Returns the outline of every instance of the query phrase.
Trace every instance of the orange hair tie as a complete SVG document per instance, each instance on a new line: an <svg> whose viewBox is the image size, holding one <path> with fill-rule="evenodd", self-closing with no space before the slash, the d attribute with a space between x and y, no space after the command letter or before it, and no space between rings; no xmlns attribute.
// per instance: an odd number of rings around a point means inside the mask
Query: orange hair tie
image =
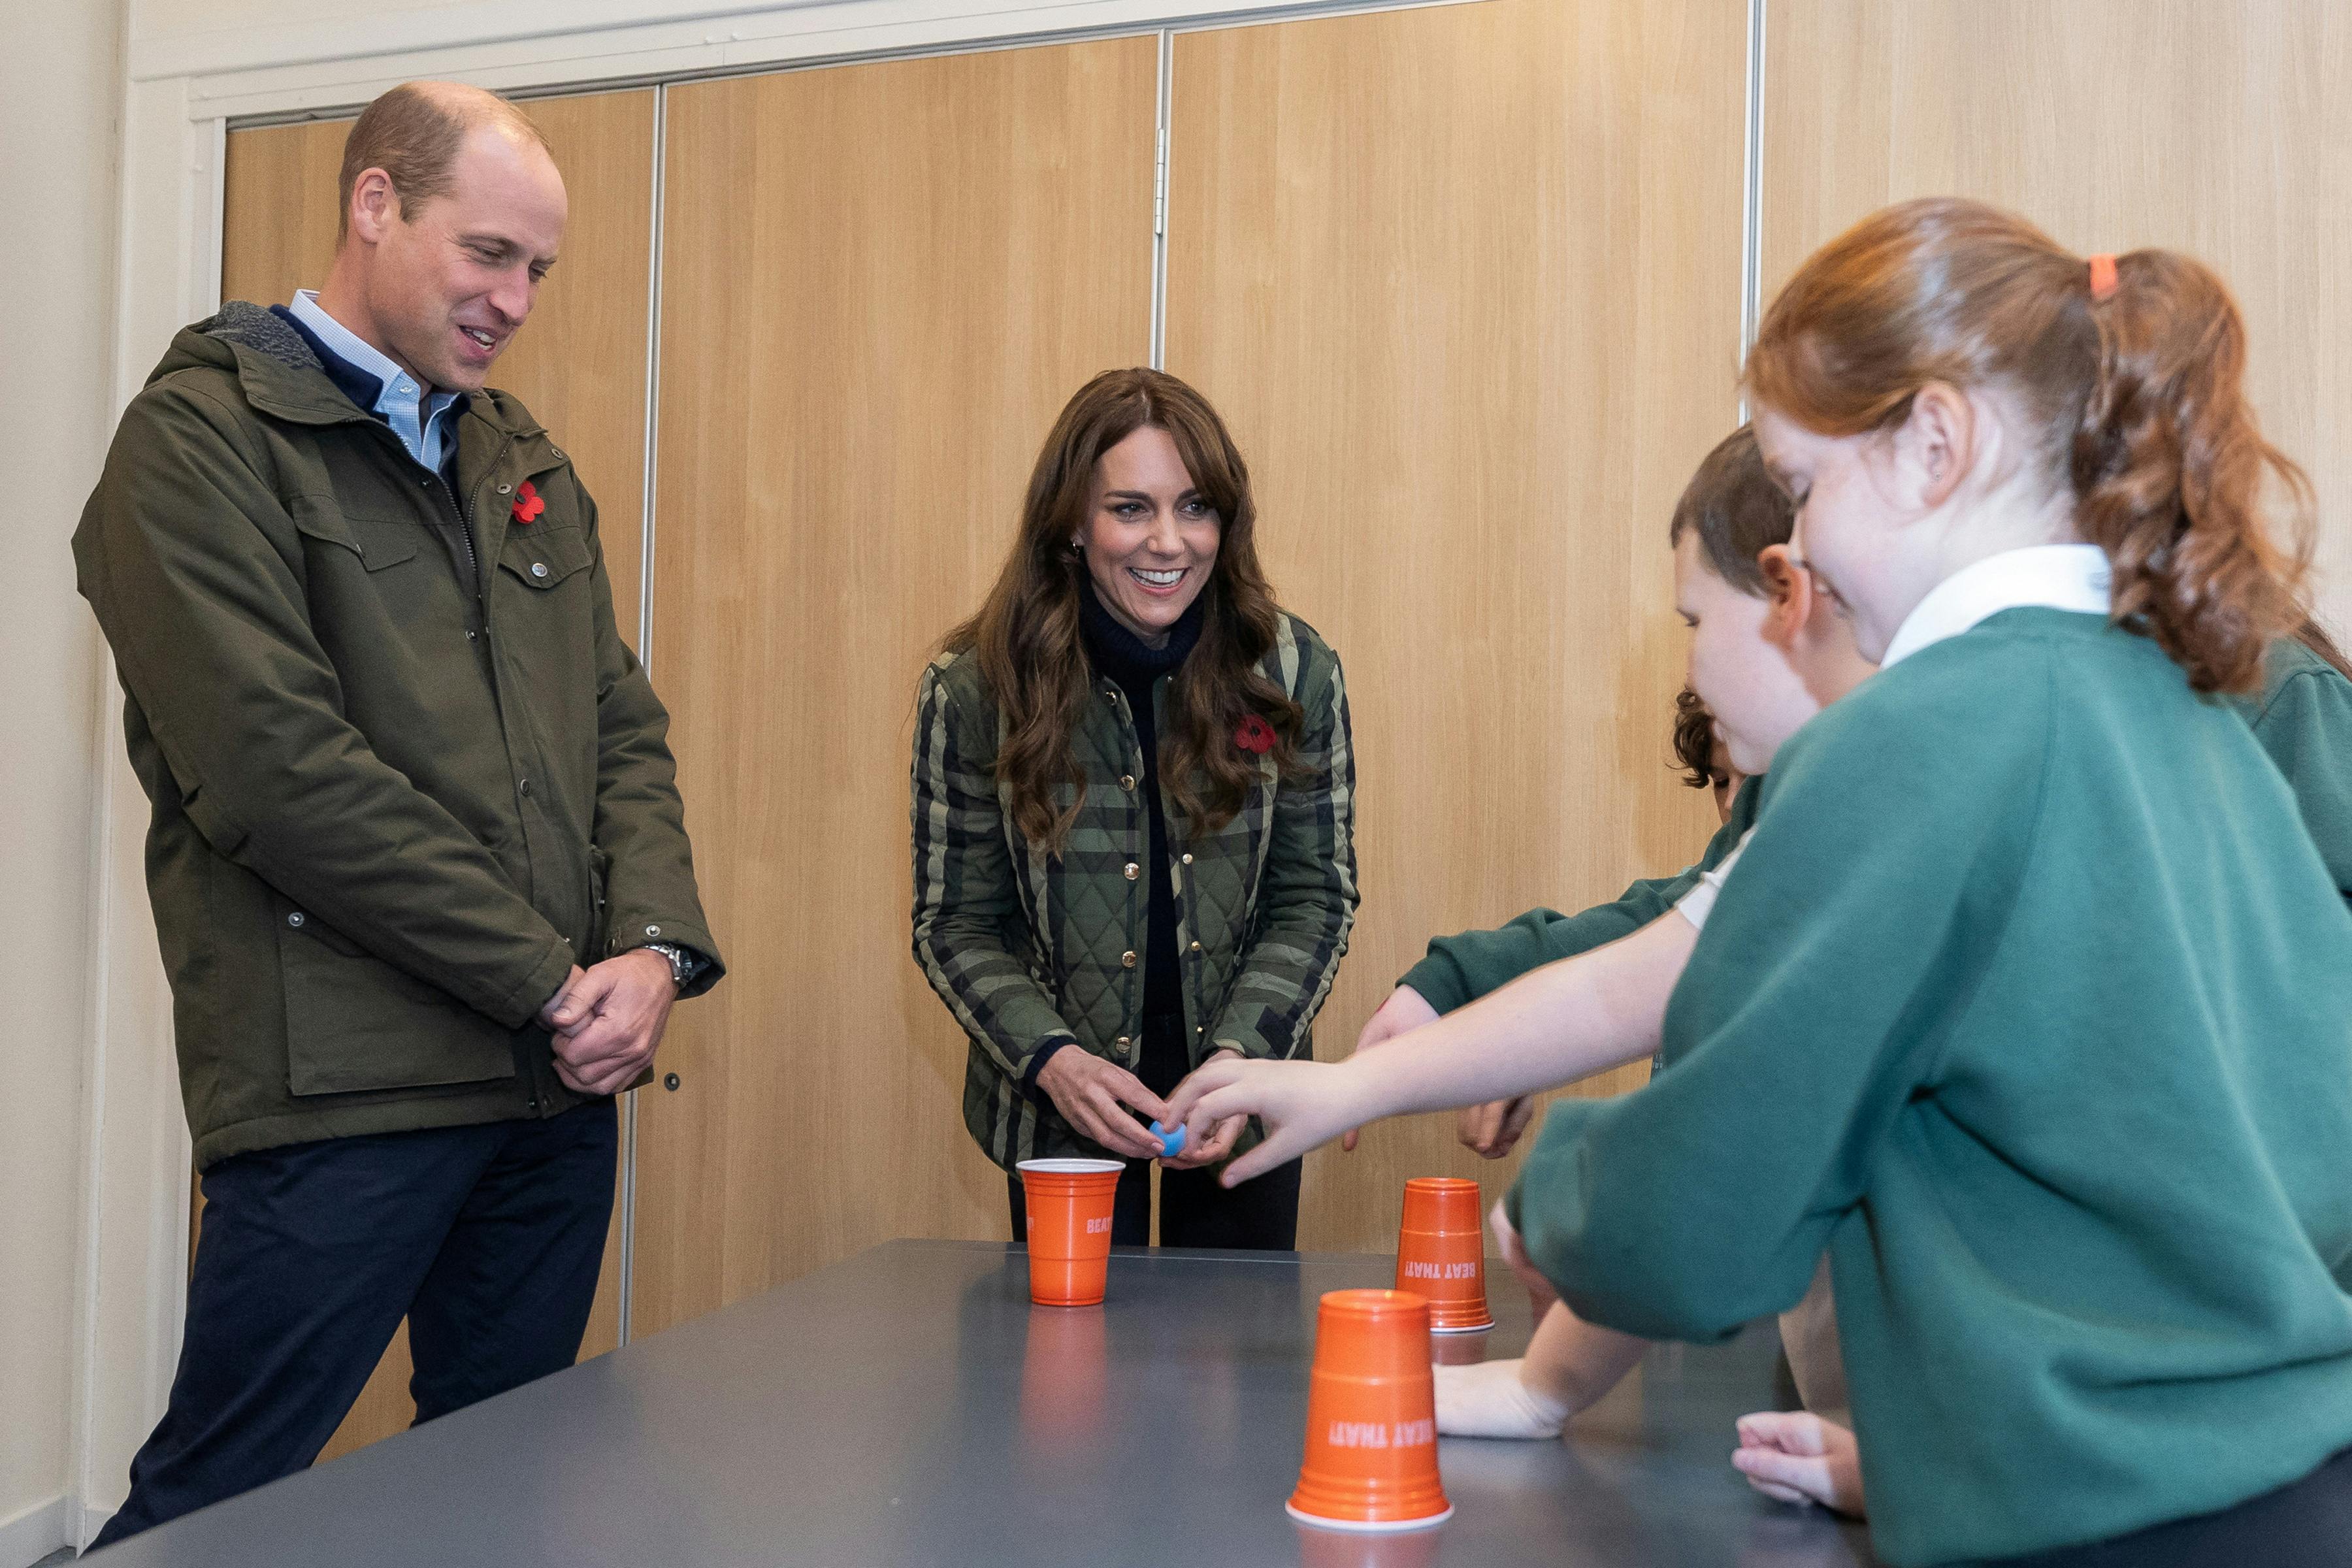
<svg viewBox="0 0 2352 1568"><path fill-rule="evenodd" d="M2118 285L2116 259L2112 253L2101 253L2088 258L2090 290L2094 301L2104 301L2115 292Z"/></svg>

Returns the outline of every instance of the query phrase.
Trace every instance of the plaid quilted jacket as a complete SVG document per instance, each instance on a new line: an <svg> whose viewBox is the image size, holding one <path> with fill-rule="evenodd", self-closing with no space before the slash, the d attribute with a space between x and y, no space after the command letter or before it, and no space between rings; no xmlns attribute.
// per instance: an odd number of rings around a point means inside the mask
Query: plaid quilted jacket
<svg viewBox="0 0 2352 1568"><path fill-rule="evenodd" d="M1074 1131L1042 1095L1034 1102L1021 1089L1033 1053L1058 1039L1133 1069L1140 1058L1149 832L1139 745L1124 694L1104 676L1072 742L1087 795L1064 852L1051 858L1027 844L1003 806L992 770L999 718L972 655L947 654L924 671L918 701L912 768L913 950L929 980L971 1039L964 1094L965 1122L984 1151L1003 1168L1033 1157L1103 1152ZM1354 763L1343 675L1336 655L1306 623L1286 616L1262 668L1304 709L1299 782L1282 784L1269 760L1239 814L1221 830L1195 839L1181 811L1163 806L1176 904L1186 1026L1194 1064L1221 1047L1266 1058L1312 1055L1310 1026L1346 950L1359 900L1353 837ZM1168 679L1153 692L1164 714Z"/></svg>

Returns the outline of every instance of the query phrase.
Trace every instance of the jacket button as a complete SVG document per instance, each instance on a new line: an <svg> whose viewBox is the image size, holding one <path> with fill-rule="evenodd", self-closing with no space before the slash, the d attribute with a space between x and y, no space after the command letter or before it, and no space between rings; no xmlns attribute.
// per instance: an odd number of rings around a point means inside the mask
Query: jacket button
<svg viewBox="0 0 2352 1568"><path fill-rule="evenodd" d="M1181 856L1181 863L1188 866L1193 864L1194 858L1192 853L1187 852Z"/></svg>
<svg viewBox="0 0 2352 1568"><path fill-rule="evenodd" d="M511 484L502 482L497 488L497 492L502 495L510 493L512 489Z"/></svg>
<svg viewBox="0 0 2352 1568"><path fill-rule="evenodd" d="M1139 868L1138 864L1130 862L1124 867L1124 874L1127 879L1133 881L1139 879Z"/></svg>
<svg viewBox="0 0 2352 1568"><path fill-rule="evenodd" d="M648 924L645 929L645 934L649 938L658 938L662 932L658 924Z"/></svg>
<svg viewBox="0 0 2352 1568"><path fill-rule="evenodd" d="M293 911L288 917L288 922L290 927L299 928L305 924L305 915L299 911Z"/></svg>
<svg viewBox="0 0 2352 1568"><path fill-rule="evenodd" d="M549 567L543 563L533 563L530 569L533 578L545 579L549 574Z"/></svg>
<svg viewBox="0 0 2352 1568"><path fill-rule="evenodd" d="M530 784L527 777L519 781L519 793L525 797L530 794Z"/></svg>
<svg viewBox="0 0 2352 1568"><path fill-rule="evenodd" d="M1190 952L1196 954L1200 953L1203 951L1202 944L1197 940L1190 943Z"/></svg>
<svg viewBox="0 0 2352 1568"><path fill-rule="evenodd" d="M1130 1047L1130 1037L1118 1037L1115 1041L1115 1047L1123 1053Z"/></svg>
<svg viewBox="0 0 2352 1568"><path fill-rule="evenodd" d="M1131 775L1122 775L1118 782L1121 789L1131 793L1136 787L1136 782L1135 776Z"/></svg>
<svg viewBox="0 0 2352 1568"><path fill-rule="evenodd" d="M1122 953L1121 962L1123 967L1130 970L1136 967L1138 961L1138 955L1133 950Z"/></svg>

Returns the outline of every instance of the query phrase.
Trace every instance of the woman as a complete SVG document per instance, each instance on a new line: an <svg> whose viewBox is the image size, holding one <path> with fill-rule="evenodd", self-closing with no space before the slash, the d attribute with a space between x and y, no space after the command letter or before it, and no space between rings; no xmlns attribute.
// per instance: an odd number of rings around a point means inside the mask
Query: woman
<svg viewBox="0 0 2352 1568"><path fill-rule="evenodd" d="M979 614L950 634L920 683L913 762L914 953L971 1041L964 1098L966 1125L1008 1178L1014 1236L1026 1238L1019 1161L1070 1153L1123 1158L1112 1240L1140 1246L1150 1241L1150 1165L1162 1146L1144 1124L1165 1114L1163 1096L1194 1067L1215 1057L1311 1057L1310 1027L1346 947L1358 900L1353 843L1353 761L1344 681L1333 650L1276 603L1256 560L1247 468L1213 409L1175 377L1138 368L1100 374L1066 405L1034 469L1017 542ZM1289 1249L1295 1242L1299 1162L1229 1191L1215 1177L1248 1129L1236 1116L1164 1163L1160 1237L1166 1246Z"/></svg>

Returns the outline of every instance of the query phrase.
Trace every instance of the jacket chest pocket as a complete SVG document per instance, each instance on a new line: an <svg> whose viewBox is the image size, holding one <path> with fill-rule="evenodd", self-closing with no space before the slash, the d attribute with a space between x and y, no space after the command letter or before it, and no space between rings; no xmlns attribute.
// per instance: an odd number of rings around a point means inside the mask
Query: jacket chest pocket
<svg viewBox="0 0 2352 1568"><path fill-rule="evenodd" d="M593 668L592 594L593 547L578 528L510 524L498 556L495 615L513 640L520 637L573 668Z"/></svg>
<svg viewBox="0 0 2352 1568"><path fill-rule="evenodd" d="M413 626L435 615L455 613L462 607L463 597L456 574L448 566L446 550L426 524L414 520L346 515L332 500L297 496L289 510L305 542L310 596L314 606L338 619L378 605L394 625Z"/></svg>

